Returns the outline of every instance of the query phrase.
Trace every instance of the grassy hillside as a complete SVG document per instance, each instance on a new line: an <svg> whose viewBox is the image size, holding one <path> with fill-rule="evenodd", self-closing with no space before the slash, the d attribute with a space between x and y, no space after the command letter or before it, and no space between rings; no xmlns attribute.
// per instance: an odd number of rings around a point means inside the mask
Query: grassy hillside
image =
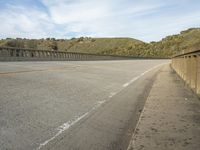
<svg viewBox="0 0 200 150"><path fill-rule="evenodd" d="M178 51L185 50L197 49L200 48L200 28L192 28L185 31L183 31L179 34L171 36L168 36L160 41L159 42L151 43L153 49L159 49L163 51L168 51L170 55L173 54L177 53Z"/></svg>
<svg viewBox="0 0 200 150"><path fill-rule="evenodd" d="M179 34L165 37L160 41L156 42L144 43L140 43L133 46L132 47L128 47L124 49L114 49L106 51L107 50L103 51L103 54L117 54L122 55L141 56L161 56L159 57L171 56L182 50L187 50L196 49L200 48L200 28L192 28L185 31L183 31Z"/></svg>
<svg viewBox="0 0 200 150"><path fill-rule="evenodd" d="M15 39L11 39L1 40L0 43L1 46L22 47L25 48L34 48L41 49L67 51L74 52L93 53L102 53L103 51L107 51L117 49L125 49L131 46L138 45L136 44L141 44L144 42L130 38L86 38L83 37L79 38L74 38L70 40L58 39L53 39L55 38L49 39L50 38L37 40L19 39L21 38Z"/></svg>
<svg viewBox="0 0 200 150"><path fill-rule="evenodd" d="M125 49L131 46L132 46L143 43L141 41L129 38L78 38L80 39L76 39L70 40L70 46L68 46L68 48L66 43L66 46L62 46L61 47L62 50L62 47L67 47L66 49L67 51L78 52L96 53L102 53L105 51L121 49ZM60 41L59 44L60 45L61 45ZM65 43L64 41L63 44Z"/></svg>
<svg viewBox="0 0 200 150"><path fill-rule="evenodd" d="M98 54L128 56L159 57L168 57L176 53L181 50L196 49L200 47L200 28L192 28L185 31L183 31L179 34L165 37L161 41L155 42L146 43L132 38L90 38L86 37L74 38L69 40L65 39L57 39L51 38L35 40L35 39L29 40L31 39L19 39L21 38L13 39L6 39L0 40L0 46L8 46L15 47L30 48L48 50L53 50L73 52L91 53Z"/></svg>

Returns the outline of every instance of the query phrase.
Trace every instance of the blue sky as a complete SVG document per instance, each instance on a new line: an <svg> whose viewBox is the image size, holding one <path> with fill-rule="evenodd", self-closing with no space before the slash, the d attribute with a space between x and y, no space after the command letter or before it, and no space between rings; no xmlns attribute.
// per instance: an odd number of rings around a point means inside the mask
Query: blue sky
<svg viewBox="0 0 200 150"><path fill-rule="evenodd" d="M167 35L176 34L183 30L193 27L200 27L200 0L0 0L0 18L1 22L0 29L0 38L5 38L10 37L14 38L18 37L27 38L44 38L48 37L63 38L68 38L84 36L97 37L130 37L139 39L147 42L160 40Z"/></svg>

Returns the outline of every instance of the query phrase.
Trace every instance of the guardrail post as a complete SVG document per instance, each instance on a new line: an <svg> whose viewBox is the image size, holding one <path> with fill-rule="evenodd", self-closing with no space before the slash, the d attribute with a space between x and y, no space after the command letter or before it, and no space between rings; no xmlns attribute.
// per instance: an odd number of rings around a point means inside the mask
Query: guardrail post
<svg viewBox="0 0 200 150"><path fill-rule="evenodd" d="M197 56L197 67L196 65L197 70L196 74L197 78L196 87L197 91L196 89L198 95L200 96L200 54L198 55Z"/></svg>
<svg viewBox="0 0 200 150"><path fill-rule="evenodd" d="M52 60L53 56L52 52L49 51L45 51L46 59L47 60Z"/></svg>
<svg viewBox="0 0 200 150"><path fill-rule="evenodd" d="M42 54L41 51L38 51L39 58L41 59L42 58Z"/></svg>
<svg viewBox="0 0 200 150"><path fill-rule="evenodd" d="M189 86L190 82L190 56L188 56L187 58L187 62L186 66L187 65L186 72L187 76L186 74L186 84L188 84Z"/></svg>
<svg viewBox="0 0 200 150"><path fill-rule="evenodd" d="M197 79L196 81L197 76L196 75L197 69L197 65L196 60L197 62L196 57L196 55L192 55L194 56L191 56L191 70L190 68L191 74L191 81L190 85L191 83L191 87L195 92L196 90L196 85Z"/></svg>
<svg viewBox="0 0 200 150"><path fill-rule="evenodd" d="M69 62L70 58L70 53L67 53L67 59Z"/></svg>
<svg viewBox="0 0 200 150"><path fill-rule="evenodd" d="M186 67L187 63L187 57L185 55L183 58L183 80L186 81L186 74L187 72L186 73L187 69L187 65Z"/></svg>
<svg viewBox="0 0 200 150"><path fill-rule="evenodd" d="M42 58L45 60L46 59L45 52L41 51Z"/></svg>

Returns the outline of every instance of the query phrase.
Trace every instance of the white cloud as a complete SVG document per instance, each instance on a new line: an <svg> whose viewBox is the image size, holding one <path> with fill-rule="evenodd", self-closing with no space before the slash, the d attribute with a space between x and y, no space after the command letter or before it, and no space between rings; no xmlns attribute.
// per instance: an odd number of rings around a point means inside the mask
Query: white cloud
<svg viewBox="0 0 200 150"><path fill-rule="evenodd" d="M96 7L93 6L94 4L87 2L83 2L85 3L72 4L66 5L68 4L60 4L60 3L56 5L50 6L49 7L50 12L53 20L58 24L62 24L76 22L84 22L93 20L104 17L105 14L107 10L106 9L106 8L100 6Z"/></svg>
<svg viewBox="0 0 200 150"><path fill-rule="evenodd" d="M2 12L0 14L0 20L4 20L3 21L1 24L0 32L2 37L21 37L36 38L40 37L47 36L47 33L45 31L45 29L51 28L51 24L49 24L48 15L41 11L28 8L21 7L19 6L14 6L10 5L9 7Z"/></svg>
<svg viewBox="0 0 200 150"><path fill-rule="evenodd" d="M53 21L57 24L66 24L66 32L78 32L84 34L85 33L96 36L128 36L133 27L129 25L136 21L130 19L130 17L135 17L147 14L154 11L160 7L160 4L145 4L147 5L141 4L136 5L133 3L127 3L127 1L118 0L112 1L114 0L103 0L99 1L91 0L76 0L72 2L68 0L62 0L61 2L57 0L43 0L44 5L48 8Z"/></svg>
<svg viewBox="0 0 200 150"><path fill-rule="evenodd" d="M196 9L192 9L185 11L180 9L186 7L191 2L187 0L178 1L179 0L170 0L166 1L158 0L142 0L138 1L130 0L41 0L44 7L43 9L37 9L37 6L34 7L25 5L14 5L8 4L6 8L0 10L0 20L4 20L1 23L0 34L0 38L11 37L41 38L44 37L68 38L75 36L116 37L132 37L147 41L158 40L167 35L176 33L186 28L200 25L200 11Z"/></svg>

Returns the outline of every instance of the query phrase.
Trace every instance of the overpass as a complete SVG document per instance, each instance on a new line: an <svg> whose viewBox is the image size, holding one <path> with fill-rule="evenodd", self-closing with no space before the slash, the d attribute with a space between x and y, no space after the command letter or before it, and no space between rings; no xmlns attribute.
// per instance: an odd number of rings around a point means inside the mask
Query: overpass
<svg viewBox="0 0 200 150"><path fill-rule="evenodd" d="M137 59L126 57L109 56L46 51L44 52L39 50L8 48L0 47L0 57L2 61L0 64L0 142L0 149L14 149L18 150L37 149L56 149L82 150L95 149L106 150L127 149L132 135L137 127L139 119L146 101L154 90L160 93L159 90L164 89L164 86L157 88L158 76L168 71L162 69L169 66L170 61L166 59ZM173 58L172 63L173 68L181 75L180 66L183 57L178 55ZM198 91L198 84L195 84L195 91ZM55 61L57 60L72 60L70 61ZM91 60L89 61L74 61L76 60ZM192 74L191 77L186 79L192 81ZM195 60L199 60L199 54ZM199 82L198 78L195 82ZM164 92L168 94L171 92ZM170 97L168 95L163 97Z"/></svg>

